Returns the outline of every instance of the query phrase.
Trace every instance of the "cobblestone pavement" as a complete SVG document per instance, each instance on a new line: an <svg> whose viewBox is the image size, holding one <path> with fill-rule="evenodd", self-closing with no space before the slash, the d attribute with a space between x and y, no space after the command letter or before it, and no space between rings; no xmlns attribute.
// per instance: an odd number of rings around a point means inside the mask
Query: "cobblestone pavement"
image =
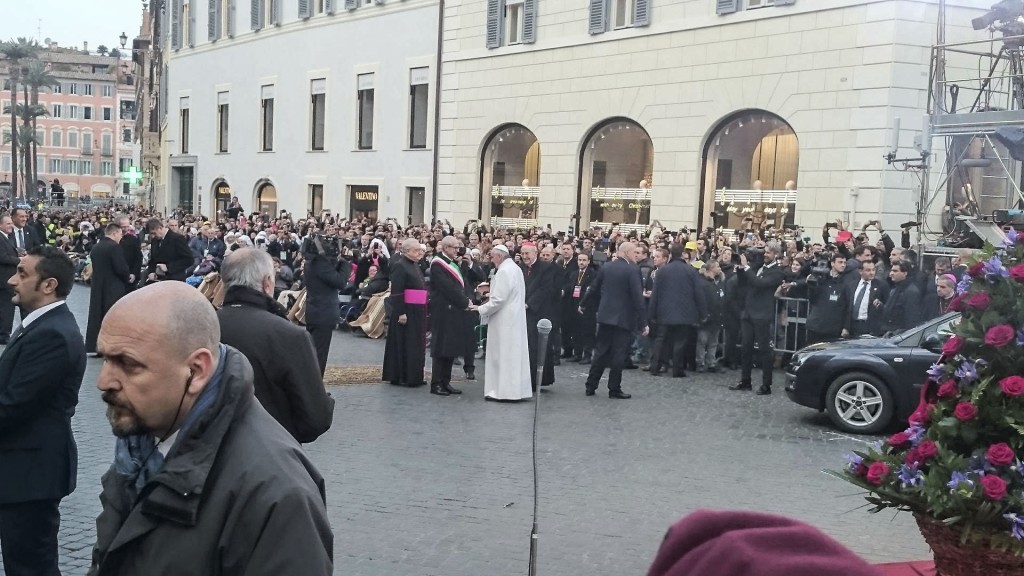
<svg viewBox="0 0 1024 576"><path fill-rule="evenodd" d="M768 398L725 390L738 374L698 375L683 379L653 378L637 370L625 374L623 387L634 396L630 401L609 400L603 388L595 397L583 396L585 373L575 363L556 368L557 383L541 396L538 453L540 496L538 573L547 576L644 574L669 524L699 507L748 509L787 514L814 524L873 562L928 558L928 551L909 515L868 515L855 488L820 472L841 466L843 454L875 439L849 437L830 430L825 417L789 402L780 391ZM335 537L335 575L502 576L527 573L532 504L531 439L534 403L500 404L483 402L482 381L460 383L466 394L445 398L430 395L426 387L412 390L377 384L330 389L337 401L333 429L307 449L328 482L328 506ZM95 383L101 360L90 359L74 427L81 455L77 490L62 502L61 567L66 575L85 575L93 542L94 520L99 511L99 479L111 461L114 444ZM381 360L384 343L337 332L333 341L331 364L370 364ZM88 287L77 286L70 297L71 308L83 324L87 315Z"/></svg>

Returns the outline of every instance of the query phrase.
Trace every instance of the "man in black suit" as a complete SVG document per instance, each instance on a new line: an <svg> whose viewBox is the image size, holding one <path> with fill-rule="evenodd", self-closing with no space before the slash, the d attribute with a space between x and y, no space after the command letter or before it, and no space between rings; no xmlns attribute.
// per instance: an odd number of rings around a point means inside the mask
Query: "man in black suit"
<svg viewBox="0 0 1024 576"><path fill-rule="evenodd" d="M605 368L610 368L608 384L610 398L627 399L632 397L621 390L621 376L632 344L634 332L639 329L644 336L648 334L647 320L642 291L641 276L634 262L637 254L635 245L628 241L619 245L616 259L602 266L594 284L584 297L581 306L584 310L596 304L598 308L597 319L598 326L593 361L586 383L586 395L591 396L595 394Z"/></svg>
<svg viewBox="0 0 1024 576"><path fill-rule="evenodd" d="M560 294L557 269L553 263L541 261L538 257L539 253L536 244L527 243L521 249L520 254L526 289L526 304L528 343L530 361L531 379L533 390L537 390L537 372L539 336L537 325L541 319L547 319L554 324L559 323L557 304ZM544 364L541 385L550 385L554 383L553 354L549 348Z"/></svg>
<svg viewBox="0 0 1024 576"><path fill-rule="evenodd" d="M891 263L889 275L892 285L884 305L881 326L876 335L882 335L888 332L901 331L915 326L922 321L922 305L925 300L916 282L909 277L913 267L905 260L898 260Z"/></svg>
<svg viewBox="0 0 1024 576"><path fill-rule="evenodd" d="M28 212L23 208L15 208L11 214L14 226L12 237L20 255L23 255L36 246L43 244L42 238L28 224Z"/></svg>
<svg viewBox="0 0 1024 576"><path fill-rule="evenodd" d="M463 392L451 386L452 370L455 358L466 353L466 315L470 315L469 308L471 303L465 291L465 279L457 262L459 247L459 242L455 236L446 236L436 246L440 253L433 258L430 267L429 305L431 334L432 375L430 389L431 394L446 396Z"/></svg>
<svg viewBox="0 0 1024 576"><path fill-rule="evenodd" d="M847 286L846 299L849 305L844 314L844 327L841 334L843 338L872 334L880 330L884 304L888 296L888 288L885 283L875 278L875 263L870 261L863 261L858 270L860 280Z"/></svg>
<svg viewBox="0 0 1024 576"><path fill-rule="evenodd" d="M193 264L193 257L186 238L180 234L169 229L158 218L153 218L147 221L146 227L151 239L151 250L149 262L147 269L147 282L153 282L164 280L173 280L184 281L188 276L188 272Z"/></svg>
<svg viewBox="0 0 1024 576"><path fill-rule="evenodd" d="M0 345L7 345L13 325L14 317L13 290L7 282L15 273L20 260L18 253L13 241L13 232L14 228L12 218L6 214L0 217L0 258Z"/></svg>
<svg viewBox="0 0 1024 576"><path fill-rule="evenodd" d="M566 298L572 308L572 315L563 325L563 335L567 337L568 349L573 351L573 355L569 361L578 362L585 365L592 363L592 354L596 329L596 310L594 304L585 310L581 310L581 301L592 285L597 275L597 269L591 266L590 255L583 253L574 258L575 264L567 274L567 283L565 287Z"/></svg>
<svg viewBox="0 0 1024 576"><path fill-rule="evenodd" d="M91 354L96 352L97 339L103 319L110 308L128 292L130 273L120 242L122 238L122 232L118 223L110 223L103 230L104 234L90 252L90 259L92 267L89 314L85 340L86 352Z"/></svg>
<svg viewBox="0 0 1024 576"><path fill-rule="evenodd" d="M141 273L142 265L142 258L141 241L137 234L130 233L131 227L130 219L126 216L120 216L117 221L122 233L122 238L120 242L129 271L129 281L128 290L130 291L136 288Z"/></svg>
<svg viewBox="0 0 1024 576"><path fill-rule="evenodd" d="M785 272L779 262L782 250L778 242L769 242L764 249L763 263L754 271L748 263L746 254L741 254L740 268L737 272L739 282L747 287L743 311L741 315L741 379L739 383L730 387L730 390L743 391L752 389L751 376L753 366L755 342L758 350L762 374L762 383L757 392L758 396L771 394L773 362L772 329L776 314L775 291L785 280Z"/></svg>
<svg viewBox="0 0 1024 576"><path fill-rule="evenodd" d="M705 294L704 281L694 267L683 258L684 246L677 244L671 249L671 260L655 273L649 308L650 322L657 327L650 365L651 376L660 375L662 363L669 355L672 359L673 377L684 377L685 352L687 346L696 339L696 327L707 317L707 305Z"/></svg>
<svg viewBox="0 0 1024 576"><path fill-rule="evenodd" d="M77 470L77 451L71 425L86 364L84 345L75 318L64 302L74 283L75 267L67 255L57 248L44 245L32 249L22 260L9 282L15 294L14 301L21 309L23 320L0 358L0 542L6 574L12 576L58 575L57 537L60 520L58 508L61 499L75 490Z"/></svg>

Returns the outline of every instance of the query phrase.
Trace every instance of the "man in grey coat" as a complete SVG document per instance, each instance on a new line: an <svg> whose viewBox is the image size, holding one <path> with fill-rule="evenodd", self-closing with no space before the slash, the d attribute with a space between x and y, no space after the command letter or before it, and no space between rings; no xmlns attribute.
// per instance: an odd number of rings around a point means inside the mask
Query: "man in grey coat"
<svg viewBox="0 0 1024 576"><path fill-rule="evenodd" d="M188 284L162 281L127 295L111 308L103 323L97 347L105 359L97 384L108 407L107 415L117 439L113 466L105 473L90 575L194 574L323 576L333 573L333 538L326 514L324 480L289 433L264 410L254 396L252 367L241 353L221 343L217 315L202 295Z"/></svg>

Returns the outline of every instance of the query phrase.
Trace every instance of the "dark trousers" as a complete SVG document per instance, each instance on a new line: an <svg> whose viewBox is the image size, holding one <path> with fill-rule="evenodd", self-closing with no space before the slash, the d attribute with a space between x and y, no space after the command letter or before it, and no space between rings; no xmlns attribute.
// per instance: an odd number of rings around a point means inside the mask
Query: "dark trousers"
<svg viewBox="0 0 1024 576"><path fill-rule="evenodd" d="M318 360L321 376L323 376L325 372L331 341L333 334L334 326L322 325L307 325L306 330L311 335L316 352Z"/></svg>
<svg viewBox="0 0 1024 576"><path fill-rule="evenodd" d="M656 334L651 358L650 367L652 373L660 372L662 365L666 364L671 360L674 375L683 375L686 362L686 354L691 346L695 350L695 327L687 325L674 325L658 324L656 328Z"/></svg>
<svg viewBox="0 0 1024 576"><path fill-rule="evenodd" d="M807 329L805 345L807 345L834 340L839 338L839 334L822 332Z"/></svg>
<svg viewBox="0 0 1024 576"><path fill-rule="evenodd" d="M450 357L432 357L431 368L432 373L431 380L431 384L450 384L452 377L452 373L454 362L454 358Z"/></svg>
<svg viewBox="0 0 1024 576"><path fill-rule="evenodd" d="M758 356L762 372L762 385L768 387L772 386L772 371L774 361L772 343L772 320L753 320L745 318L741 321L742 336L741 359L741 383L751 384L751 374L753 366L756 342Z"/></svg>
<svg viewBox="0 0 1024 576"><path fill-rule="evenodd" d="M867 321L857 320L851 321L851 326L849 330L851 338L856 338L865 335L871 334L871 327Z"/></svg>
<svg viewBox="0 0 1024 576"><path fill-rule="evenodd" d="M14 294L6 283L6 280L2 280L4 285L0 290L0 338L7 339L11 334L15 313L15 307L11 300Z"/></svg>
<svg viewBox="0 0 1024 576"><path fill-rule="evenodd" d="M466 344L465 351L463 358L463 366L466 373L475 370L475 356L478 346L478 334L476 328L478 325L478 317L474 312L473 314L465 313L466 321L466 331L464 340Z"/></svg>
<svg viewBox="0 0 1024 576"><path fill-rule="evenodd" d="M60 522L59 503L61 499L52 499L0 505L0 550L2 554L6 576L60 576L58 565L57 539Z"/></svg>
<svg viewBox="0 0 1024 576"><path fill-rule="evenodd" d="M605 369L609 368L608 388L610 392L621 391L622 372L627 360L633 339L633 331L610 324L598 324L596 340L592 363L586 383L587 390L597 390Z"/></svg>
<svg viewBox="0 0 1024 576"><path fill-rule="evenodd" d="M531 383L533 391L537 391L537 372L539 345L539 333L537 329L537 322L541 319L532 317L527 315L528 347L531 376ZM554 383L554 370L553 359L549 344L544 363L541 384L548 385Z"/></svg>

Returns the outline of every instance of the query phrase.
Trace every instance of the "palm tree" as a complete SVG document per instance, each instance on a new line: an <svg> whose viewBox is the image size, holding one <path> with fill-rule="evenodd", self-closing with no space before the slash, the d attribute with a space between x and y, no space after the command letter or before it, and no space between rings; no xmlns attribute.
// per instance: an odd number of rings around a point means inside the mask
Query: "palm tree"
<svg viewBox="0 0 1024 576"><path fill-rule="evenodd" d="M12 149L19 148L24 151L29 149L36 141L36 137L35 133L30 126L19 126L16 132L4 134L4 144L12 144ZM12 157L12 188L18 181L18 172L15 164L16 158ZM27 175L24 171L22 174L25 180L26 191L28 187ZM27 161L23 163L23 167L27 167ZM28 197L27 191L26 193L26 200Z"/></svg>
<svg viewBox="0 0 1024 576"><path fill-rule="evenodd" d="M30 88L31 94L30 102L34 108L31 116L33 131L37 130L37 118L42 115L47 115L49 111L39 105L39 96L41 88L51 88L59 83L57 79L50 74L45 64L37 59L29 62L24 71L23 83ZM32 183L38 182L37 148L39 144L33 144L31 157L32 175Z"/></svg>
<svg viewBox="0 0 1024 576"><path fill-rule="evenodd" d="M44 106L21 103L15 106L4 108L4 114L11 113L13 107L14 116L22 119L22 124L17 130L19 138L15 140L8 139L8 141L19 147L25 146L21 150L21 168L26 199L30 196L31 191L35 189L37 178L34 152L41 143L35 138L36 130L35 126L37 117L49 114ZM31 134L32 138L25 137L21 134ZM15 181L17 178L17 169L15 169Z"/></svg>
<svg viewBox="0 0 1024 576"><path fill-rule="evenodd" d="M17 40L11 40L0 44L0 52L8 62L7 68L8 72L12 104L10 108L12 133L17 132L17 118L16 114L17 94L21 62L36 55L40 49L37 42L20 36ZM16 175L12 179L12 196L17 197L18 193L17 179L18 165L18 152L19 138L11 138L12 172Z"/></svg>

